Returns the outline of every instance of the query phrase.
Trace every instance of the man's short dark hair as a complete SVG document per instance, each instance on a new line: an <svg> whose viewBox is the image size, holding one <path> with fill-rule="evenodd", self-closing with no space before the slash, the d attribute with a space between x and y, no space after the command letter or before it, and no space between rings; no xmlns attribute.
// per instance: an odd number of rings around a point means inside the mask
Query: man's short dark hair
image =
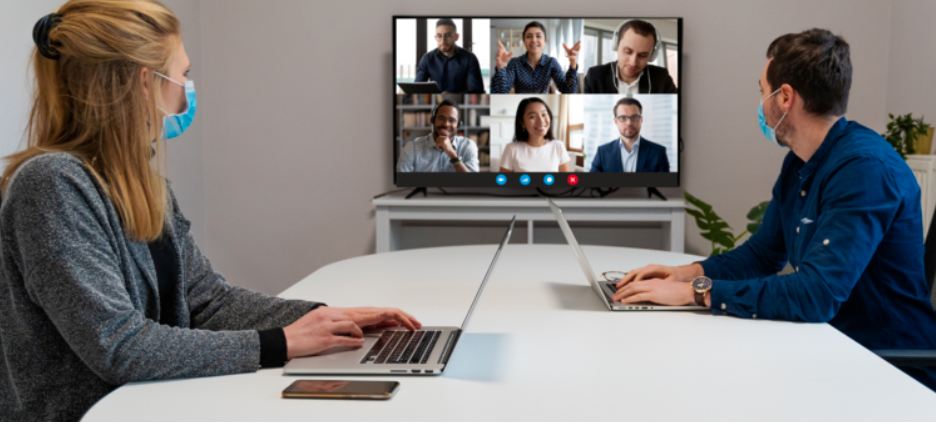
<svg viewBox="0 0 936 425"><path fill-rule="evenodd" d="M439 103L437 105L433 112L431 119L434 123L440 109L445 106L449 106L455 109L455 110L460 122L460 111L456 103L448 99L444 99Z"/></svg>
<svg viewBox="0 0 936 425"><path fill-rule="evenodd" d="M648 22L641 20L630 20L621 27L617 35L618 44L615 48L615 50L618 48L623 37L627 30L632 29L637 34L645 37L652 36L654 40L654 47L659 40L657 40L657 32L655 27Z"/></svg>
<svg viewBox="0 0 936 425"><path fill-rule="evenodd" d="M440 26L452 26L456 33L457 31L457 27L453 20L448 18L442 18L438 20L436 24L436 29Z"/></svg>
<svg viewBox="0 0 936 425"><path fill-rule="evenodd" d="M524 120L523 117L528 106L532 103L542 103L546 109L550 119L550 124L544 139L548 141L554 140L552 120L553 120L553 116L551 110L548 105L543 99L536 97L530 97L522 100L519 104L515 118L515 142L527 142L529 139L529 132L524 129L522 125Z"/></svg>
<svg viewBox="0 0 936 425"><path fill-rule="evenodd" d="M528 29L533 28L538 28L542 31L544 35L544 39L546 39L546 34L547 34L545 26L541 23L537 21L532 21L525 26L522 33L522 38L525 38L525 35Z"/></svg>
<svg viewBox="0 0 936 425"><path fill-rule="evenodd" d="M804 108L807 112L819 116L841 116L846 113L852 77L852 68L848 43L843 38L823 29L813 29L798 33L785 34L773 41L768 48L767 57L772 60L766 72L767 82L772 93L784 84L788 84L803 98Z"/></svg>
<svg viewBox="0 0 936 425"><path fill-rule="evenodd" d="M633 98L620 98L616 103L613 109L613 113L616 118L617 116L617 107L624 105L631 105L639 107L639 109L642 116L642 104L637 100Z"/></svg>

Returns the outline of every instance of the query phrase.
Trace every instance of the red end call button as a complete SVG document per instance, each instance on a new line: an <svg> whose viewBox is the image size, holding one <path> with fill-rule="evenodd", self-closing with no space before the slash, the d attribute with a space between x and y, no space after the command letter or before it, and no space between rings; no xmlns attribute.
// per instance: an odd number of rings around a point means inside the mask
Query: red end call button
<svg viewBox="0 0 936 425"><path fill-rule="evenodd" d="M568 176L567 180L569 184L574 186L575 184L576 186L579 181L579 178L575 175L573 174Z"/></svg>

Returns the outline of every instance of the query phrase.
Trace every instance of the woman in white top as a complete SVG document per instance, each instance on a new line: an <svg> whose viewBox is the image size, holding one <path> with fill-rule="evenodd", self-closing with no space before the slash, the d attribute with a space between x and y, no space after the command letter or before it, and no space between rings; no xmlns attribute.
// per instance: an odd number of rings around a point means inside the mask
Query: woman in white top
<svg viewBox="0 0 936 425"><path fill-rule="evenodd" d="M555 140L551 127L551 111L546 103L540 98L532 97L523 100L519 105L515 120L515 133L514 142L507 144L503 150L500 166L500 172L570 172L570 158L562 141Z"/></svg>

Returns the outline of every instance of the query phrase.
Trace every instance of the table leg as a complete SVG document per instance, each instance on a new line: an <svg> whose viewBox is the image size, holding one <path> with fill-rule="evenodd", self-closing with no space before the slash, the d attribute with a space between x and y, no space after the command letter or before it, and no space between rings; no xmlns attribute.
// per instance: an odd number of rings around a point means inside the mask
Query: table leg
<svg viewBox="0 0 936 425"><path fill-rule="evenodd" d="M376 253L383 253L391 251L391 239L389 209L386 207L376 207L376 245L375 249Z"/></svg>
<svg viewBox="0 0 936 425"><path fill-rule="evenodd" d="M672 218L671 225L669 231L669 240L670 238L669 251L680 253L685 253L685 211L680 209L674 209L671 214Z"/></svg>
<svg viewBox="0 0 936 425"><path fill-rule="evenodd" d="M534 225L532 220L529 220L528 223L527 227L528 237L528 244L532 245L533 243L534 245Z"/></svg>

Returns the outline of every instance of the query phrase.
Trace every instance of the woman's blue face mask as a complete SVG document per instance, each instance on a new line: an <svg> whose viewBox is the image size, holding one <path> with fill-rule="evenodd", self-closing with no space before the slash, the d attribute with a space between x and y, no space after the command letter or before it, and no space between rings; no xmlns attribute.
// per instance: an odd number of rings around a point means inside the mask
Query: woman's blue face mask
<svg viewBox="0 0 936 425"><path fill-rule="evenodd" d="M196 112L197 106L196 94L193 81L188 81L183 84L168 77L158 72L153 72L157 75L180 86L184 87L187 102L187 106L186 110L178 114L171 114L160 107L159 109L167 115L164 118L164 126L166 139L172 139L179 136L186 131L193 121Z"/></svg>

